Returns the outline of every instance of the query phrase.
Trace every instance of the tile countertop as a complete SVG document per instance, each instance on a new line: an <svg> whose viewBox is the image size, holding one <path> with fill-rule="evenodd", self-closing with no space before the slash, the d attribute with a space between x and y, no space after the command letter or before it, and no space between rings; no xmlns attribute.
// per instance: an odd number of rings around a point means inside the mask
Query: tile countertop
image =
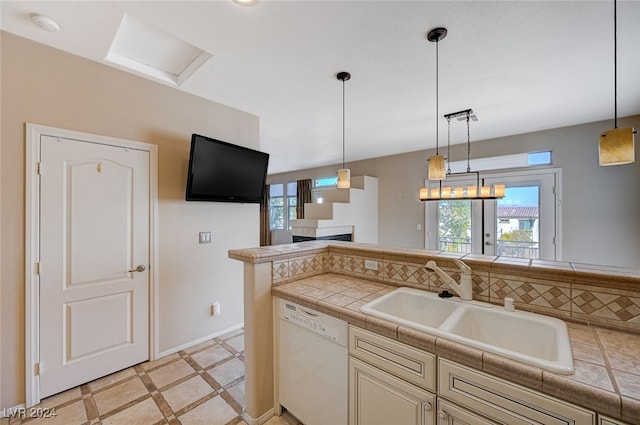
<svg viewBox="0 0 640 425"><path fill-rule="evenodd" d="M567 322L574 360L575 370L574 375L561 375L457 343L371 316L360 313L361 306L393 290L396 286L338 274L325 273L272 287L272 294L345 320L351 324L377 333L429 352L437 354L452 360L544 393L576 404L633 424L640 424L640 335Z"/></svg>

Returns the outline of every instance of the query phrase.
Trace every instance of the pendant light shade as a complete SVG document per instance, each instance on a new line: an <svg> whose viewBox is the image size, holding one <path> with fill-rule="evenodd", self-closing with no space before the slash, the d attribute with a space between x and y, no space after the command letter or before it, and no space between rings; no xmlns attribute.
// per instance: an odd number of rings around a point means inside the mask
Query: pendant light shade
<svg viewBox="0 0 640 425"><path fill-rule="evenodd" d="M338 170L337 177L338 175L337 187L342 189L349 188L350 188L350 169L343 168Z"/></svg>
<svg viewBox="0 0 640 425"><path fill-rule="evenodd" d="M601 133L599 137L599 166L623 165L635 162L634 128L614 128Z"/></svg>
<svg viewBox="0 0 640 425"><path fill-rule="evenodd" d="M635 132L633 128L618 128L617 121L617 1L614 0L614 128L600 133L599 138L599 166L605 166L622 165L635 162L635 149L634 136Z"/></svg>
<svg viewBox="0 0 640 425"><path fill-rule="evenodd" d="M437 154L429 157L428 162L428 180L441 180L445 179L446 174L445 165L445 156Z"/></svg>
<svg viewBox="0 0 640 425"><path fill-rule="evenodd" d="M342 168L338 170L337 177L337 188L343 189L350 188L350 169L345 169L345 85L345 81L348 81L351 77L350 73L346 72L341 72L336 75L338 80L342 81L343 90L342 91L343 95L342 110L342 120L343 124L342 139Z"/></svg>

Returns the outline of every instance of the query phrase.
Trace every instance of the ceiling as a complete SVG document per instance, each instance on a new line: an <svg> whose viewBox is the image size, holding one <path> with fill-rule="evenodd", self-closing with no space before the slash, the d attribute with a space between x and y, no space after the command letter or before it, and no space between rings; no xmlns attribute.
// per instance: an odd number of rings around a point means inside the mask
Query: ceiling
<svg viewBox="0 0 640 425"><path fill-rule="evenodd" d="M45 1L1 1L1 29L110 66L105 59L124 14L167 33L213 55L209 60L177 88L260 117L260 149L271 154L269 174L339 163L342 159L342 83L335 78L339 71L349 71L353 77L345 83L346 109L346 161L357 160L435 147L436 110L435 93L435 44L426 41L426 32L439 25L448 28L448 36L439 43L440 145L446 144L446 122L442 115L472 107L479 120L472 123L471 137L475 141L613 118L613 1L290 1L260 0L255 7L240 6L232 1ZM640 1L618 2L618 116L640 115ZM46 14L59 22L61 30L52 34L37 27L30 21L30 13ZM465 127L459 125L452 130L452 145L466 141Z"/></svg>

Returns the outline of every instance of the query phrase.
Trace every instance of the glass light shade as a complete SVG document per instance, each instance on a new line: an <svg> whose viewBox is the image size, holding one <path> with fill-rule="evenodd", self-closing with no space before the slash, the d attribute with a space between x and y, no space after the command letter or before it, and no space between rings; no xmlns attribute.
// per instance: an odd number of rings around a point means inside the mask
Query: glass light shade
<svg viewBox="0 0 640 425"><path fill-rule="evenodd" d="M599 137L599 166L623 165L635 162L634 135L634 128L615 128L601 133Z"/></svg>
<svg viewBox="0 0 640 425"><path fill-rule="evenodd" d="M454 198L463 198L464 196L464 188L462 187L456 187L453 192L454 194Z"/></svg>
<svg viewBox="0 0 640 425"><path fill-rule="evenodd" d="M421 201L423 201L429 199L429 189L427 188L420 188L419 195Z"/></svg>
<svg viewBox="0 0 640 425"><path fill-rule="evenodd" d="M439 199L440 197L440 190L439 188L435 188L430 190L430 198L433 199Z"/></svg>
<svg viewBox="0 0 640 425"><path fill-rule="evenodd" d="M441 196L443 199L447 199L451 197L451 188L449 187L443 187L441 191Z"/></svg>
<svg viewBox="0 0 640 425"><path fill-rule="evenodd" d="M477 197L477 186L468 186L467 189L467 197L472 198L473 198Z"/></svg>
<svg viewBox="0 0 640 425"><path fill-rule="evenodd" d="M481 197L490 197L491 193L491 188L487 186L483 186L480 190L481 191L480 194Z"/></svg>
<svg viewBox="0 0 640 425"><path fill-rule="evenodd" d="M505 195L505 185L503 184L497 184L493 186L494 188L494 196L497 197L504 197Z"/></svg>
<svg viewBox="0 0 640 425"><path fill-rule="evenodd" d="M349 188L350 188L350 169L339 169L338 172L338 178L337 187L342 189Z"/></svg>
<svg viewBox="0 0 640 425"><path fill-rule="evenodd" d="M440 155L431 155L428 160L429 165L428 166L428 180L444 180L446 175L445 164L445 160L444 156Z"/></svg>

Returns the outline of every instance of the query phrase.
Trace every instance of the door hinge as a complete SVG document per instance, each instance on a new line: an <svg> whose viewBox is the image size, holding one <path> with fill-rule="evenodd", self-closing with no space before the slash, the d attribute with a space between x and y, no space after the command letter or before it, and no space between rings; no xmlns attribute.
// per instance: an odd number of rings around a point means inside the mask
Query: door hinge
<svg viewBox="0 0 640 425"><path fill-rule="evenodd" d="M41 264L42 263L38 262L36 264L36 274L39 275L41 274L42 268Z"/></svg>
<svg viewBox="0 0 640 425"><path fill-rule="evenodd" d="M37 165L37 174L40 175L42 174L42 162L38 162Z"/></svg>
<svg viewBox="0 0 640 425"><path fill-rule="evenodd" d="M41 372L40 363L35 363L34 366L34 376L39 376Z"/></svg>

